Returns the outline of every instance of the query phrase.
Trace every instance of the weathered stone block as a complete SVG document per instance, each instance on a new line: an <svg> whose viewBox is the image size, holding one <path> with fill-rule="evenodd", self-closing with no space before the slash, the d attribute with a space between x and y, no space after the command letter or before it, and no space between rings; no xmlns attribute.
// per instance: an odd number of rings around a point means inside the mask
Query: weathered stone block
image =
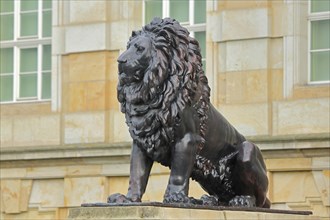
<svg viewBox="0 0 330 220"><path fill-rule="evenodd" d="M228 0L224 0L222 1L217 1L218 7L220 10L231 9L251 8L253 9L256 8L263 8L268 6L269 2L270 1L264 0L248 0L250 1L242 0L234 0L236 1Z"/></svg>
<svg viewBox="0 0 330 220"><path fill-rule="evenodd" d="M220 68L220 72L241 71L255 70L268 69L268 40L265 38L263 39L242 40L236 41L231 41L224 43L219 43L219 49L220 53L218 62L221 63Z"/></svg>
<svg viewBox="0 0 330 220"><path fill-rule="evenodd" d="M243 39L260 38L268 36L269 24L268 8L247 8L249 9L226 10L222 11L222 23L221 21L222 32L220 41Z"/></svg>
<svg viewBox="0 0 330 220"><path fill-rule="evenodd" d="M329 210L330 206L330 170L328 169L320 171L313 171L313 175L315 182L316 185L321 197L323 205L328 207ZM329 162L328 165L329 167Z"/></svg>
<svg viewBox="0 0 330 220"><path fill-rule="evenodd" d="M39 210L34 208L30 208L27 212L24 212L16 214L9 214L1 213L0 215L0 219L3 220L35 220L52 219L59 219L61 218L57 218L56 213L55 211L44 211L40 212Z"/></svg>
<svg viewBox="0 0 330 220"><path fill-rule="evenodd" d="M106 12L108 12L104 9L106 8L107 1L87 1L80 0L76 1L71 1L70 4L70 14L69 12L70 18L70 23L91 23L99 21L105 21L106 17Z"/></svg>
<svg viewBox="0 0 330 220"><path fill-rule="evenodd" d="M111 81L111 80L106 82L106 96L105 100L106 104L106 109L114 110L119 111L120 107L119 107L120 105L117 99L117 81Z"/></svg>
<svg viewBox="0 0 330 220"><path fill-rule="evenodd" d="M19 213L20 211L20 200L21 192L20 194L21 184L21 180L17 179L16 180L12 179L13 180L2 180L0 181L1 195L2 205L1 212L10 213Z"/></svg>
<svg viewBox="0 0 330 220"><path fill-rule="evenodd" d="M107 182L105 177L80 177L78 178L64 178L64 206L79 206L83 203L90 202L105 202L108 195L107 186Z"/></svg>
<svg viewBox="0 0 330 220"><path fill-rule="evenodd" d="M29 207L36 207L41 208L44 210L51 208L62 207L64 204L64 180L62 179L38 179L40 180L35 180L34 179L32 188L31 195L29 198Z"/></svg>
<svg viewBox="0 0 330 220"><path fill-rule="evenodd" d="M16 167L11 168L7 168L1 167L1 177L2 179L19 178L25 178L26 176L26 168L14 168Z"/></svg>
<svg viewBox="0 0 330 220"><path fill-rule="evenodd" d="M220 74L220 78L219 87L221 91L218 93L223 92L225 86L225 99L223 103L229 104L258 103L263 102L267 102L268 98L268 71L264 70L257 71L233 72L229 72L224 74Z"/></svg>
<svg viewBox="0 0 330 220"><path fill-rule="evenodd" d="M269 40L269 47L270 47L268 52L269 60L269 68L276 69L282 69L283 67L283 39L281 38L274 38Z"/></svg>
<svg viewBox="0 0 330 220"><path fill-rule="evenodd" d="M117 98L117 93L118 73L118 66L117 59L119 55L119 51L113 51L108 53L107 52L106 61L106 67L107 65L106 74L106 80L107 78L106 87L106 101L107 109L110 109L119 110L119 104Z"/></svg>
<svg viewBox="0 0 330 220"><path fill-rule="evenodd" d="M107 1L109 10L108 17L109 20L113 22L114 21L131 19L134 20L140 20L142 23L142 12L143 2L139 1Z"/></svg>
<svg viewBox="0 0 330 220"><path fill-rule="evenodd" d="M67 82L73 82L92 81L105 80L106 74L106 70L107 66L106 59L107 53L103 51L101 52L88 52L72 54L63 58L67 60L67 67L66 71L68 71L69 78Z"/></svg>
<svg viewBox="0 0 330 220"><path fill-rule="evenodd" d="M268 107L267 103L256 103L254 104L244 104L222 105L219 107L220 111L224 116L238 131L244 135L248 136L259 135L267 135L269 131L268 130Z"/></svg>
<svg viewBox="0 0 330 220"><path fill-rule="evenodd" d="M291 170L292 171L301 171L310 170L312 167L312 160L309 158L296 158L293 160L290 158L275 158L273 159L265 159L266 164L267 166L267 170L273 172L277 172L282 171L287 172Z"/></svg>
<svg viewBox="0 0 330 220"><path fill-rule="evenodd" d="M273 194L272 203L284 202L288 203L293 202L305 202L307 197L317 197L318 193L312 174L309 172L298 172L294 173L290 172L274 172L273 175Z"/></svg>
<svg viewBox="0 0 330 220"><path fill-rule="evenodd" d="M120 193L124 194L127 192L129 180L128 174L127 176L117 176L109 177L108 180L108 189L109 195L116 193ZM105 202L106 200L102 201Z"/></svg>
<svg viewBox="0 0 330 220"><path fill-rule="evenodd" d="M154 201L161 202L163 201L163 197L165 192L169 177L169 174L165 175L151 175L149 179L147 187L146 192L143 197L143 201L147 201L151 202Z"/></svg>
<svg viewBox="0 0 330 220"><path fill-rule="evenodd" d="M48 178L63 178L66 174L66 167L56 164L52 164L52 166L47 167L42 166L34 167L27 167L26 170L26 177L29 178L33 179ZM51 165L50 163L49 165Z"/></svg>
<svg viewBox="0 0 330 220"><path fill-rule="evenodd" d="M90 82L70 83L69 86L69 91L67 95L68 97L68 112L90 111L105 110L106 106L105 94L106 88L106 83L103 81L93 81L95 82Z"/></svg>
<svg viewBox="0 0 330 220"><path fill-rule="evenodd" d="M126 162L127 163L123 163L125 160L123 159L121 159L121 163L107 164L103 164L102 167L101 174L105 176L110 176L114 178L117 176L118 177L125 176L129 176L129 166L130 168L129 161L129 156L126 160Z"/></svg>
<svg viewBox="0 0 330 220"><path fill-rule="evenodd" d="M13 122L12 117L8 117L1 116L0 125L0 147L9 147L13 145L13 126Z"/></svg>
<svg viewBox="0 0 330 220"><path fill-rule="evenodd" d="M293 98L296 99L300 99L317 98L328 98L330 94L330 86L328 85L319 85L317 86L296 86L293 90Z"/></svg>
<svg viewBox="0 0 330 220"><path fill-rule="evenodd" d="M85 84L87 83L67 83L65 87L64 88L65 94L65 98L63 99L64 105L64 109L68 112L82 111L85 110L85 112L87 107L86 104L86 100L87 92L85 89Z"/></svg>
<svg viewBox="0 0 330 220"><path fill-rule="evenodd" d="M23 146L58 145L60 142L60 115L40 115L36 116L34 115L28 116L30 115L23 115L25 116L20 116L13 118L13 146Z"/></svg>
<svg viewBox="0 0 330 220"><path fill-rule="evenodd" d="M87 23L68 27L66 30L65 35L65 53L73 53L90 51L105 50L106 48L106 23Z"/></svg>
<svg viewBox="0 0 330 220"><path fill-rule="evenodd" d="M109 112L110 115L109 120L109 124L111 125L110 129L109 133L110 131L109 137L110 135L110 142L125 142L132 141L132 139L129 133L128 128L125 122L125 115L119 111L111 110Z"/></svg>
<svg viewBox="0 0 330 220"><path fill-rule="evenodd" d="M102 165L78 165L76 166L67 166L66 173L65 177L66 176L69 177L80 176L97 175L101 175Z"/></svg>
<svg viewBox="0 0 330 220"><path fill-rule="evenodd" d="M281 69L273 69L271 70L270 70L269 74L271 74L270 80L271 86L271 88L269 89L271 101L278 101L283 99L283 70Z"/></svg>
<svg viewBox="0 0 330 220"><path fill-rule="evenodd" d="M97 220L106 219L164 219L192 219L190 220L209 219L234 220L239 219L267 220L274 219L308 220L317 219L316 216L296 214L265 213L265 212L248 211L236 210L238 211L223 210L219 210L184 208L174 207L176 208L168 207L146 206L121 206L113 207L87 207L73 208L69 210L68 220L78 220L82 219L86 220L88 219L92 220L99 219Z"/></svg>
<svg viewBox="0 0 330 220"><path fill-rule="evenodd" d="M66 114L64 117L64 141L66 144L81 143L96 143L105 141L105 116L103 112L93 112L91 113L78 113Z"/></svg>
<svg viewBox="0 0 330 220"><path fill-rule="evenodd" d="M21 212L27 211L29 206L29 201L31 193L32 186L32 182L34 181L27 179L29 180L23 180L25 179L21 180L20 197L20 199L19 208Z"/></svg>
<svg viewBox="0 0 330 220"><path fill-rule="evenodd" d="M67 73L63 77L64 84L63 85L63 107L64 111L68 112L89 111L93 111L109 109L118 109L118 103L116 95L117 82L118 78L117 67L117 61L118 51L113 52L94 52L73 54L64 57L63 66L64 66L63 71Z"/></svg>
<svg viewBox="0 0 330 220"><path fill-rule="evenodd" d="M330 114L319 114L322 113L330 112L330 100L327 98L320 98L318 99L305 99L293 101L288 101L274 102L273 108L274 116L273 121L273 130L275 135L301 134L320 133L328 133L330 130Z"/></svg>
<svg viewBox="0 0 330 220"><path fill-rule="evenodd" d="M1 117L1 120L7 116L15 116L22 115L24 116L32 114L34 115L39 114L48 114L52 113L51 108L51 103L49 102L33 102L31 103L15 103L15 105L10 104L6 105L7 104L1 104L1 109L0 113Z"/></svg>

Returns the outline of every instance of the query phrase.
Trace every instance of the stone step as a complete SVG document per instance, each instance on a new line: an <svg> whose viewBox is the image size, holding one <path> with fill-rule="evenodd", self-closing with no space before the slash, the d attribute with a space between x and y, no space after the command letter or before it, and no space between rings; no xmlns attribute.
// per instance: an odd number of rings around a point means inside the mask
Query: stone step
<svg viewBox="0 0 330 220"><path fill-rule="evenodd" d="M193 205L181 204L146 203L127 204L117 205L112 205L105 203L94 203L92 204L82 204L83 207L73 208L69 210L68 220L97 220L114 219L118 220L125 219L164 219L162 220L171 219L185 219L196 220L207 219L236 220L240 219L267 220L281 219L282 220L288 219L293 220L315 220L320 218L312 215L312 213L308 211L293 211L256 208L244 208L222 207L213 207Z"/></svg>

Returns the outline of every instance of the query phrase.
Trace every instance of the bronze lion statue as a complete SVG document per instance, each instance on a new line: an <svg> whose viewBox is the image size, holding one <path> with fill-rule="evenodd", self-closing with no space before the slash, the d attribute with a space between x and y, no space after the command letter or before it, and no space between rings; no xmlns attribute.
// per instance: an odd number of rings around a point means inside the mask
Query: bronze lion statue
<svg viewBox="0 0 330 220"><path fill-rule="evenodd" d="M168 203L186 203L203 205L222 205L270 208L270 202L267 198L268 183L265 164L261 153L257 146L245 139L212 105L209 100L210 92L207 79L202 68L201 55L198 42L190 36L188 30L180 25L176 20L169 18L162 19L156 18L151 22L138 31L133 31L127 46L127 50L118 57L119 80L117 89L121 110L125 115L130 134L133 140L130 167L130 177L128 193L124 195L117 193L108 197L108 203L121 203L140 202L145 190L154 160L171 169L168 183L163 202ZM196 199L188 196L190 178L198 182L208 194Z"/></svg>

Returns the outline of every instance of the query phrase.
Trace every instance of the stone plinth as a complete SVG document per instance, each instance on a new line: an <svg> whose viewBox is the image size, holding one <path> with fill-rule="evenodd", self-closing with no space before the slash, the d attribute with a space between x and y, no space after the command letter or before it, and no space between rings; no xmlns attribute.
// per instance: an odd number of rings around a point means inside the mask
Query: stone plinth
<svg viewBox="0 0 330 220"><path fill-rule="evenodd" d="M288 219L293 220L315 220L319 218L311 215L311 212L278 210L242 208L214 207L197 206L187 205L165 205L161 203L143 203L139 204L115 206L107 204L101 203L99 204L82 204L86 207L73 208L69 210L68 220L91 220L114 219L118 220L121 219L188 219L200 220L202 219L233 220L241 219L266 220L280 219L284 220Z"/></svg>

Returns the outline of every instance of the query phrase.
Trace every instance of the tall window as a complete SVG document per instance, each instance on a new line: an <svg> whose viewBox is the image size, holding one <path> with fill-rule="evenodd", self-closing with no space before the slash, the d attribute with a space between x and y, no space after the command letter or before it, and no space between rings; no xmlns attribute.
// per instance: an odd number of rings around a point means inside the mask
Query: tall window
<svg viewBox="0 0 330 220"><path fill-rule="evenodd" d="M195 38L199 42L201 50L203 64L204 70L206 65L205 61L206 55L206 0L144 0L144 23L148 23L155 17L170 17L175 19L179 21L181 25L185 27L190 31L190 35Z"/></svg>
<svg viewBox="0 0 330 220"><path fill-rule="evenodd" d="M1 0L0 3L0 59L0 102L4 103L9 102L34 101L49 100L51 96L51 30L52 4L51 0Z"/></svg>
<svg viewBox="0 0 330 220"><path fill-rule="evenodd" d="M309 80L311 83L326 82L330 82L330 33L330 0L310 0L309 28L310 37L309 42Z"/></svg>

